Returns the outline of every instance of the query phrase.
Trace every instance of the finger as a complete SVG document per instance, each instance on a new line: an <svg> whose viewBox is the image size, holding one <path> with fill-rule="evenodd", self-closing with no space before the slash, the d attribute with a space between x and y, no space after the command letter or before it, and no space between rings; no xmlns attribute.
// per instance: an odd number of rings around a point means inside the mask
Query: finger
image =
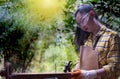
<svg viewBox="0 0 120 79"><path fill-rule="evenodd" d="M73 76L82 74L81 73L81 71L74 71L76 72L71 72L72 77Z"/></svg>
<svg viewBox="0 0 120 79"><path fill-rule="evenodd" d="M80 71L80 69L76 69L74 70L73 71L73 72Z"/></svg>

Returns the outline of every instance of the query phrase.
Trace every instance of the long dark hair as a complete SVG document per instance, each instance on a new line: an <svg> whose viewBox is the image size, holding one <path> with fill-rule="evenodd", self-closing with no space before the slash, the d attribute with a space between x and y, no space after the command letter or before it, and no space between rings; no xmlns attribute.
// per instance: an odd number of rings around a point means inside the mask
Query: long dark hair
<svg viewBox="0 0 120 79"><path fill-rule="evenodd" d="M84 45L85 41L87 40L89 35L90 35L90 33L82 30L81 28L77 27L76 26L75 35L74 41L75 43L77 52L81 51L80 50L80 46L83 45ZM75 14L75 18L76 17L78 13L83 14L89 13L92 9L95 13L95 18L98 19L98 16L91 5L87 4L83 4L79 6Z"/></svg>
<svg viewBox="0 0 120 79"><path fill-rule="evenodd" d="M80 46L83 45L84 45L85 41L89 38L87 37L91 34L88 32L84 31L78 27L76 27L75 34L74 42L76 47L76 51L79 52L80 50Z"/></svg>

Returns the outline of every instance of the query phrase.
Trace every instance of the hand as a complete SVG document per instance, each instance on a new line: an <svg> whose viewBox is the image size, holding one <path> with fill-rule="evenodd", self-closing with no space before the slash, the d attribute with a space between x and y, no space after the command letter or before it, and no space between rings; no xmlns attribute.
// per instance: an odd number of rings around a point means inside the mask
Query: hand
<svg viewBox="0 0 120 79"><path fill-rule="evenodd" d="M96 70L81 70L82 75L82 79L93 79L97 78L97 74Z"/></svg>
<svg viewBox="0 0 120 79"><path fill-rule="evenodd" d="M72 78L70 79L81 79L81 70L80 69L76 69L75 71L74 69L72 73L71 71Z"/></svg>

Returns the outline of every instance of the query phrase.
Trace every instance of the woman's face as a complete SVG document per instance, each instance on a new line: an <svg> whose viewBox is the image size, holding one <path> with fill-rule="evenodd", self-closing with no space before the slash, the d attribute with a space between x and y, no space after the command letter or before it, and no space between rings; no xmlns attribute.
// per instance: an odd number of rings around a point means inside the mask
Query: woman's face
<svg viewBox="0 0 120 79"><path fill-rule="evenodd" d="M83 30L88 32L92 32L92 28L93 29L92 27L93 23L93 18L91 18L92 16L91 17L89 13L83 14L77 13L76 17L76 21L79 27Z"/></svg>

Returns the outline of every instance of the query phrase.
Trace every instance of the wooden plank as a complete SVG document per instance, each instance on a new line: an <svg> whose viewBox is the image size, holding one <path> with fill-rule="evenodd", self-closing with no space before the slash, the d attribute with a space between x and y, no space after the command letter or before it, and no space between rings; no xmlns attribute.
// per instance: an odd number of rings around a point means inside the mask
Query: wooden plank
<svg viewBox="0 0 120 79"><path fill-rule="evenodd" d="M71 78L71 74L69 73L12 73L10 77L12 78L10 79L70 79Z"/></svg>
<svg viewBox="0 0 120 79"><path fill-rule="evenodd" d="M1 76L6 78L7 79L70 79L71 78L71 74L72 73L68 72L63 73L65 72L61 73L63 72L59 73L60 72L54 73L12 73L11 68L11 64L10 63L6 63L5 68L6 69L0 70L0 74Z"/></svg>

